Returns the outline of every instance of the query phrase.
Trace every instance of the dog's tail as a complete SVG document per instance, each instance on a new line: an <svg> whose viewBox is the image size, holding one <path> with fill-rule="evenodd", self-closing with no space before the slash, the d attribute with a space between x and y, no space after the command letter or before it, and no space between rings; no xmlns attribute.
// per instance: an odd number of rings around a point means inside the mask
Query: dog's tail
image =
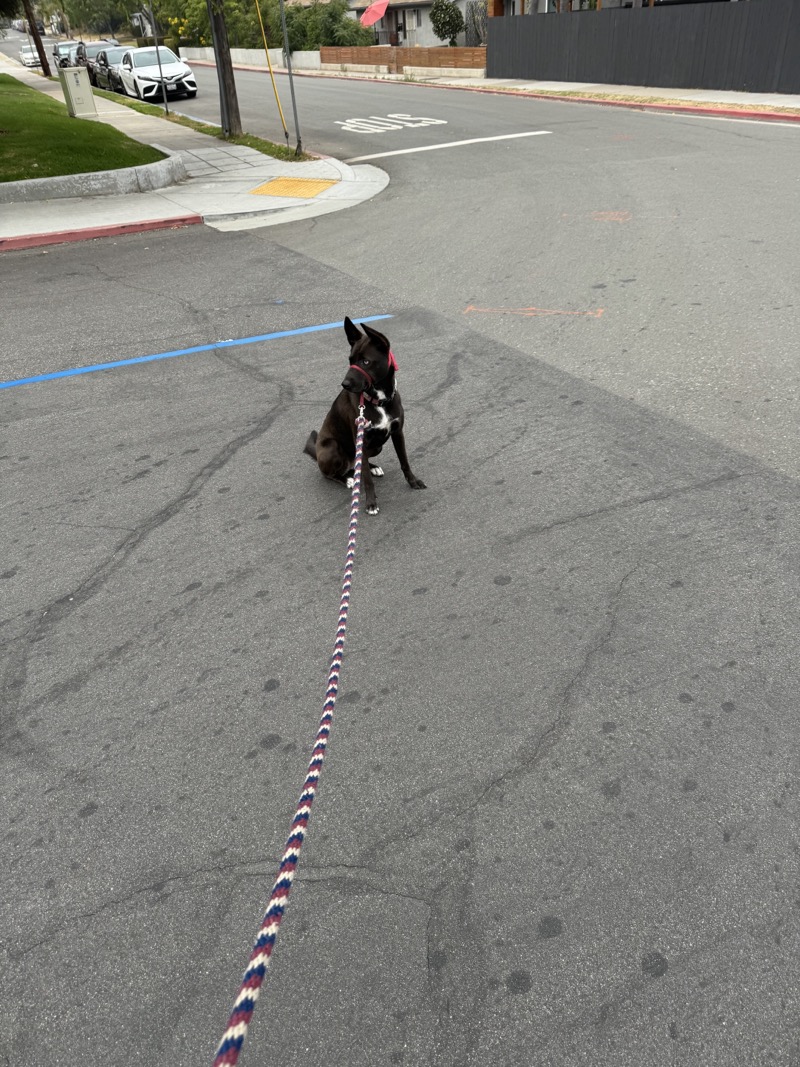
<svg viewBox="0 0 800 1067"><path fill-rule="evenodd" d="M304 448L304 452L312 457L316 462L317 456L316 447L317 435L317 431L314 430L310 433Z"/></svg>

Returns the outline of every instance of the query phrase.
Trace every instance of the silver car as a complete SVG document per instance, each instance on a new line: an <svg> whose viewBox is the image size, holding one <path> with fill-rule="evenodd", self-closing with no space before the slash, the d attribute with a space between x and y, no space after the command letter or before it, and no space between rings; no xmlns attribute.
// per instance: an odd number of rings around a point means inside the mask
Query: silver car
<svg viewBox="0 0 800 1067"><path fill-rule="evenodd" d="M41 62L38 53L35 47L30 45L23 45L20 49L19 55L20 61L25 67L41 67Z"/></svg>

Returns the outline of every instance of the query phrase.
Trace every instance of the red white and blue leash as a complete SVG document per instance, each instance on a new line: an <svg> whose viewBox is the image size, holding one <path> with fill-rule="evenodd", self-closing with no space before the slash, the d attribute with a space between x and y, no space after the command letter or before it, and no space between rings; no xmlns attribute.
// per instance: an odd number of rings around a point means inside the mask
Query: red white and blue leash
<svg viewBox="0 0 800 1067"><path fill-rule="evenodd" d="M214 1066L236 1065L270 960L291 889L313 802L315 798L332 725L343 655L350 598L360 500L363 442L367 421L364 415L364 398L362 394L356 425L357 430L348 539L336 638L334 645L322 715L306 777L276 878L249 961L224 1034L215 1055Z"/></svg>

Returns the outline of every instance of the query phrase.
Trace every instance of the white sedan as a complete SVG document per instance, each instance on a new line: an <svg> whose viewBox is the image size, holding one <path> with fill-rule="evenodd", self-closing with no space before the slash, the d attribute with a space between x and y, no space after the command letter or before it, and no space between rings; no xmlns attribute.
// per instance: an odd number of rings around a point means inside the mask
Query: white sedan
<svg viewBox="0 0 800 1067"><path fill-rule="evenodd" d="M19 57L22 64L27 67L37 67L42 65L37 51L34 46L24 45L20 48Z"/></svg>
<svg viewBox="0 0 800 1067"><path fill-rule="evenodd" d="M118 69L118 74L124 91L127 95L157 102L163 99L162 78L168 97L183 95L190 99L197 95L196 81L190 67L176 56L169 48L160 45L157 56L155 47L130 49L123 56Z"/></svg>

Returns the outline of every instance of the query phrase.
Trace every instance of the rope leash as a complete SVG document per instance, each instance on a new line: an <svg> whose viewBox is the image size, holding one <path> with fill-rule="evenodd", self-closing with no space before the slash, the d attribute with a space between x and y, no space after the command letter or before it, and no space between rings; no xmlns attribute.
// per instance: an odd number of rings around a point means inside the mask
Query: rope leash
<svg viewBox="0 0 800 1067"><path fill-rule="evenodd" d="M213 1066L236 1065L269 963L288 899L322 769L328 739L330 735L342 661L350 599L360 498L363 440L367 420L364 415L364 398L362 394L356 423L357 431L348 539L336 638L332 656L323 711L306 777L274 885L248 964L225 1031L216 1053Z"/></svg>

